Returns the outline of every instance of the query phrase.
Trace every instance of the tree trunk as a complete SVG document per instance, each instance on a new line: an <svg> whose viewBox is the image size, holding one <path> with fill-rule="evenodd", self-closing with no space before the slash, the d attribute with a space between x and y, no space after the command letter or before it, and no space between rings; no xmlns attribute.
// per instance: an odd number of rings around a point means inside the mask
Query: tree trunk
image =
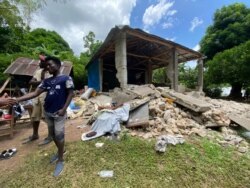
<svg viewBox="0 0 250 188"><path fill-rule="evenodd" d="M235 83L233 84L232 85L232 89L231 89L229 97L233 98L234 99L238 99L242 98L242 92L241 94L242 84L240 83Z"/></svg>

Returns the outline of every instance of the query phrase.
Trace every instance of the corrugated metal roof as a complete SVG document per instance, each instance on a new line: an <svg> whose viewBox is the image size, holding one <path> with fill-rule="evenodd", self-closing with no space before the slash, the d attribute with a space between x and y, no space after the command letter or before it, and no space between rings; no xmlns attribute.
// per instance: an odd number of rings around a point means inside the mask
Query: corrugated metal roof
<svg viewBox="0 0 250 188"><path fill-rule="evenodd" d="M17 59L3 72L6 74L15 75L32 76L34 75L34 73L38 68L39 70L39 60L35 60L30 58L21 57ZM61 73L66 75L70 75L70 73L72 69L72 63L68 61L64 61L63 63L62 61L61 72Z"/></svg>

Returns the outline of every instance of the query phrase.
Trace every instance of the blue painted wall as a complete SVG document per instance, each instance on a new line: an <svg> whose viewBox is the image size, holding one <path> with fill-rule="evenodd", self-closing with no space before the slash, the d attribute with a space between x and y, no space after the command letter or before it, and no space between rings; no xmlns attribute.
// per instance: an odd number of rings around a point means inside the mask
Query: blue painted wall
<svg viewBox="0 0 250 188"><path fill-rule="evenodd" d="M88 66L88 86L89 88L93 88L97 91L101 90L100 89L100 80L99 67L99 63L98 59L97 59Z"/></svg>

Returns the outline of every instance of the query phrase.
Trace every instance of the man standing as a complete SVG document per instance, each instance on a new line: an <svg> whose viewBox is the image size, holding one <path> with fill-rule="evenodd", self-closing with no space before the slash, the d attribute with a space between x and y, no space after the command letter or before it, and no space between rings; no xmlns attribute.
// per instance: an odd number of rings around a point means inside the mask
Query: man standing
<svg viewBox="0 0 250 188"><path fill-rule="evenodd" d="M59 176L63 170L64 166L63 159L63 155L65 151L64 148L64 139L65 131L64 131L66 116L66 112L67 108L71 101L73 96L73 91L74 85L71 77L64 75L60 75L60 69L61 63L59 59L55 57L47 57L45 60L48 66L49 73L53 75L52 77L43 80L41 84L37 88L35 91L21 97L17 98L17 102L24 101L38 96L47 90L47 94L45 99L44 108L45 118L49 129L49 133L52 137L58 150L58 151L51 159L51 163L57 161L54 173L55 177Z"/></svg>
<svg viewBox="0 0 250 188"><path fill-rule="evenodd" d="M37 97L33 99L33 104L32 115L31 115L33 130L33 134L26 139L23 143L24 144L29 143L33 141L38 139L39 137L38 131L41 118L42 119L44 119L44 108L43 110L44 101L46 94L47 93L43 93ZM47 69L45 60L45 56L41 55L39 56L40 62L39 64L40 68L34 74L33 78L30 80L29 84L34 87L36 87L45 79L51 77ZM43 145L50 143L52 140L51 136L49 134L48 137L43 140L43 142L39 143L40 146Z"/></svg>

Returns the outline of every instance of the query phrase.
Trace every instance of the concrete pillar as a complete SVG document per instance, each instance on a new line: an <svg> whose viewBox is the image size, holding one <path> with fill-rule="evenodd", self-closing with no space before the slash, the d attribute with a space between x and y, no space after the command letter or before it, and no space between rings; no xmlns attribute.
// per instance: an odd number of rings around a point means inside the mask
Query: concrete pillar
<svg viewBox="0 0 250 188"><path fill-rule="evenodd" d="M102 89L103 85L103 60L101 57L99 60L99 79L100 87L100 91L102 91L103 87Z"/></svg>
<svg viewBox="0 0 250 188"><path fill-rule="evenodd" d="M171 57L168 65L167 66L167 76L171 82L171 88L175 90L176 91L178 91L178 56L177 51L173 48L171 53Z"/></svg>
<svg viewBox="0 0 250 188"><path fill-rule="evenodd" d="M123 32L119 34L115 42L115 64L117 72L116 76L118 80L120 83L120 87L122 88L126 88L127 86L127 61L126 44L126 33L123 33Z"/></svg>
<svg viewBox="0 0 250 188"><path fill-rule="evenodd" d="M198 91L202 92L203 90L203 73L204 72L203 68L204 70L203 65L203 59L199 59L198 62Z"/></svg>

